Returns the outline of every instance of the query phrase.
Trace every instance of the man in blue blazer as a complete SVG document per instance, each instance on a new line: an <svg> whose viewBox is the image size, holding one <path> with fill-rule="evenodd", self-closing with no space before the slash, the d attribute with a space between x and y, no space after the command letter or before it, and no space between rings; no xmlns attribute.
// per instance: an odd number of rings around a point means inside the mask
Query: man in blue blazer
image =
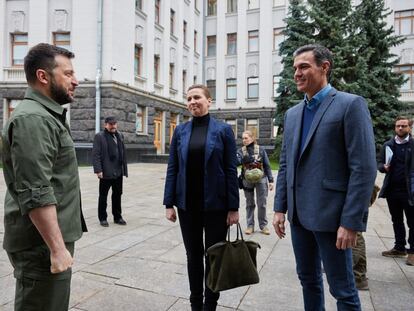
<svg viewBox="0 0 414 311"><path fill-rule="evenodd" d="M284 135L274 205L274 217L273 224L276 234L281 238L285 236L285 213L288 212L298 276L302 284L305 310L325 310L324 303L321 262L325 270L331 293L337 301L337 310L360 310L361 308L352 270L352 255L351 248L356 242L356 232L366 230L369 204L376 176L375 146L372 125L366 102L362 97L347 93L337 91L328 82L332 67L332 54L328 49L319 45L306 45L294 52L294 77L298 90L306 93L303 101L286 112L284 123Z"/></svg>

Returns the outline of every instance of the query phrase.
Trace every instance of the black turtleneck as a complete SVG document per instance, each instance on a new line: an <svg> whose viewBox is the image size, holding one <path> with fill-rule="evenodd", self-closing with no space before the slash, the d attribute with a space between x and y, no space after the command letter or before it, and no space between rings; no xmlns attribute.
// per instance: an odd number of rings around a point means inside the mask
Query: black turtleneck
<svg viewBox="0 0 414 311"><path fill-rule="evenodd" d="M203 209L204 195L204 170L205 150L205 146L210 116L208 113L207 115L200 117L193 117L192 126L192 132L188 148L187 167L187 204L188 209L197 210Z"/></svg>

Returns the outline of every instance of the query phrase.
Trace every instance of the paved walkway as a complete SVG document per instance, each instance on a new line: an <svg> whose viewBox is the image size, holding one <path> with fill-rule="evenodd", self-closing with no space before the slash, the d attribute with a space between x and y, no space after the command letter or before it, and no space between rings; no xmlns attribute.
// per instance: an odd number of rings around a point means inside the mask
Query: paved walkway
<svg viewBox="0 0 414 311"><path fill-rule="evenodd" d="M130 177L125 181L123 201L123 214L128 224L124 227L110 223L109 229L99 226L97 219L97 204L98 182L90 167L81 167L80 172L84 211L89 230L76 245L75 259L70 310L104 311L125 310L150 311L181 311L190 310L188 298L189 292L187 279L185 254L178 224L173 224L165 220L162 199L166 166L162 164L132 164L130 168ZM284 311L303 310L303 304L301 290L296 274L289 233L285 239L279 240L273 231L269 237L257 232L250 237L260 243L262 247L258 254L258 262L261 280L259 284L223 292L219 301L219 311L241 310L248 311ZM406 266L404 259L394 259L382 257L380 252L393 246L393 236L389 213L384 200L378 200L370 212L368 231L365 235L367 246L370 291L360 292L364 310L384 311L388 310L403 311L414 310L414 267ZM5 252L0 250L0 310L13 310L14 284L12 270ZM335 303L326 287L326 310L336 310ZM0 178L0 210L3 208L5 187L3 178ZM241 192L241 224L245 227L244 197ZM273 191L269 197L268 212L269 221L272 217ZM0 211L0 240L3 236L3 212Z"/></svg>

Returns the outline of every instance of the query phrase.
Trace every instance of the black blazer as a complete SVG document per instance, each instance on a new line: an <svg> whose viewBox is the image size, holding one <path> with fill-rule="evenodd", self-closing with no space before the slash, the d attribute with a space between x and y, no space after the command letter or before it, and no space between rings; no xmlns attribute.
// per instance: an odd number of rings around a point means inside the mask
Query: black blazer
<svg viewBox="0 0 414 311"><path fill-rule="evenodd" d="M410 137L406 150L405 155L405 177L407 188L407 192L409 199L409 203L412 207L414 204L414 145L414 141L412 137ZM384 168L385 160L385 152L387 145L394 152L395 141L393 137L384 144L380 152L377 157L378 169L381 173L386 173L381 190L379 194L379 198L386 198L388 194L388 190L390 185L390 172L387 173ZM391 169L392 172L392 166Z"/></svg>
<svg viewBox="0 0 414 311"><path fill-rule="evenodd" d="M105 136L105 131L100 131L102 132L96 134L94 140L92 153L93 157L93 163L94 173L98 173L103 172L103 179L113 179L119 176L116 176L114 163L110 161L108 151L108 145ZM123 135L118 131L121 142L123 151L122 168L122 175L128 177L127 163L126 154L126 150Z"/></svg>

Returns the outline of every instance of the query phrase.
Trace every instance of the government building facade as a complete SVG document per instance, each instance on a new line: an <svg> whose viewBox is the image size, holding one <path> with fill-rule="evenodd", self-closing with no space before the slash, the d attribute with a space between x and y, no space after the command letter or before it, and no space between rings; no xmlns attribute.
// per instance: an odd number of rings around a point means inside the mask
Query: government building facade
<svg viewBox="0 0 414 311"><path fill-rule="evenodd" d="M284 19L287 13L287 0L121 0L0 0L0 52L0 128L4 125L13 110L23 98L27 86L23 69L23 59L29 48L42 41L67 48L75 53L74 66L80 84L76 92L75 102L68 106L68 117L79 160L83 163L89 163L94 134L103 128L103 119L110 115L118 118L119 130L124 134L130 162L145 161L158 161L166 158L172 134L177 125L188 120L190 116L186 108L185 90L192 84L201 83L208 86L214 98L210 113L232 126L239 146L242 132L248 128L257 134L258 142L272 152L277 131L273 124L276 92L282 67L278 47L283 38ZM389 0L386 5L394 10L386 22L395 27L395 33L406 37L406 42L395 48L394 53L400 57L400 64L394 69L403 73L408 79L401 89L401 100L414 103L414 0L401 1Z"/></svg>

